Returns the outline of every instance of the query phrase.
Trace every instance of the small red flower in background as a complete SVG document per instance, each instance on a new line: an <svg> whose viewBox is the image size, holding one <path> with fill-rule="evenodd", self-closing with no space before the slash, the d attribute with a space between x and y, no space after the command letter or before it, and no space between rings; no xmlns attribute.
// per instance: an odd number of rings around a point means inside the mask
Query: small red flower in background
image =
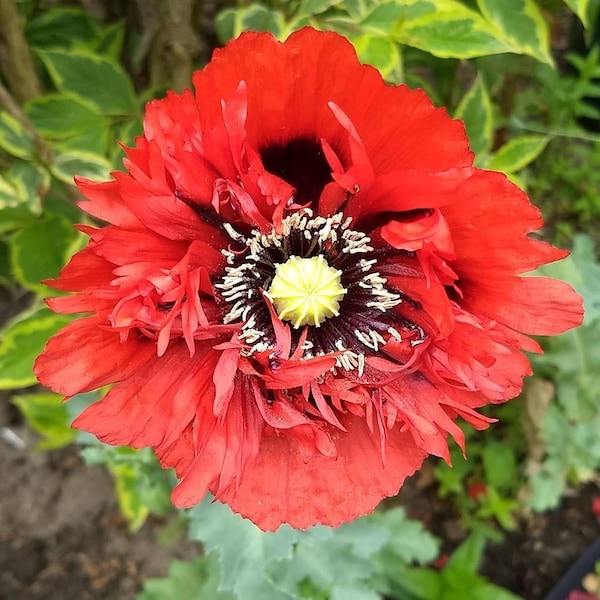
<svg viewBox="0 0 600 600"><path fill-rule="evenodd" d="M542 225L538 209L503 174L475 169L463 125L432 105L423 92L385 84L375 69L359 64L350 43L335 34L303 29L281 44L268 34L247 33L216 52L209 66L194 75L195 93L171 94L148 105L141 137L124 162L128 173L116 173L109 183L78 180L84 211L110 224L101 228L82 226L90 241L49 285L76 294L47 301L55 312L92 314L73 322L51 339L34 367L42 384L68 396L114 383L107 395L82 413L73 424L110 444L153 447L163 467L174 467L180 480L171 497L178 507L194 506L208 491L265 530L275 529L283 522L302 528L318 523L336 526L372 510L383 497L393 495L430 453L449 460L448 434L465 447L457 416L481 430L491 422L474 409L516 397L531 366L522 351L539 351L539 345L524 334L552 335L579 325L582 318L581 298L564 282L520 275L567 254L526 236Z"/></svg>

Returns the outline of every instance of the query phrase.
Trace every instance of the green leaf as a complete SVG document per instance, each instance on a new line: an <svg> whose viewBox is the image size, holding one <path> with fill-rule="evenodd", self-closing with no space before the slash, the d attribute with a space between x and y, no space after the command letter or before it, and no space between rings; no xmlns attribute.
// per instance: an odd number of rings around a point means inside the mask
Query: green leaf
<svg viewBox="0 0 600 600"><path fill-rule="evenodd" d="M597 260L592 239L587 235L579 234L574 237L572 253L563 260L545 266L538 271L543 275L564 280L571 284L583 297L585 310L584 327L590 325L595 321L600 319L600 264ZM576 352L574 358L578 355L589 354L597 344L588 348L584 347L580 352ZM560 344L567 340L567 336L563 335L553 339ZM592 353L591 356L595 356L596 364L600 365L600 354ZM576 363L574 374L580 368L580 364ZM581 332L581 328L570 333ZM552 351L556 350L553 343ZM538 358L544 360L545 356Z"/></svg>
<svg viewBox="0 0 600 600"><path fill-rule="evenodd" d="M136 595L135 600L235 600L235 595L218 590L219 578L218 566L216 557L210 555L199 557L192 562L174 561L171 565L168 576L164 578L151 578L144 581L142 591Z"/></svg>
<svg viewBox="0 0 600 600"><path fill-rule="evenodd" d="M454 0L433 0L427 4L430 8L427 13L417 18L404 21L394 32L398 40L442 58L458 58L462 59L514 51L515 49L498 35L498 31L489 23L484 20L479 14Z"/></svg>
<svg viewBox="0 0 600 600"><path fill-rule="evenodd" d="M359 586L373 575L375 567L374 554L383 548L391 533L380 526L367 525L360 519L350 524L345 525L336 530L321 526L314 527L305 532L300 533L293 560L286 564L285 570L275 564L271 574L279 586L291 593L295 593L302 581L310 580L318 590L328 593L338 584L350 584ZM363 538L366 542L362 545Z"/></svg>
<svg viewBox="0 0 600 600"><path fill-rule="evenodd" d="M57 315L46 309L41 309L30 316L8 326L1 334L0 355L0 389L13 389L30 386L36 383L36 379L32 371L34 360L39 355L48 339L52 335L69 322L70 318L63 315Z"/></svg>
<svg viewBox="0 0 600 600"><path fill-rule="evenodd" d="M33 163L19 161L14 163L8 171L4 173L4 177L7 183L13 188L15 195L15 201L6 205L12 207L25 207L30 213L38 215L42 213L42 199L46 194L50 187L50 176L47 170Z"/></svg>
<svg viewBox="0 0 600 600"><path fill-rule="evenodd" d="M324 12L330 8L343 3L344 0L302 0L297 10L297 14L311 16L319 14Z"/></svg>
<svg viewBox="0 0 600 600"><path fill-rule="evenodd" d="M376 592L368 587L355 584L351 585L342 583L334 586L328 600L381 600L381 596Z"/></svg>
<svg viewBox="0 0 600 600"><path fill-rule="evenodd" d="M16 189L0 174L0 210L4 209L8 207L12 208L20 204Z"/></svg>
<svg viewBox="0 0 600 600"><path fill-rule="evenodd" d="M267 31L272 33L279 38L286 29L284 18L282 13L276 10L270 9L260 4L250 4L249 6L239 9L230 9L220 12L215 19L215 29L220 40L225 43L231 39L238 36L244 31Z"/></svg>
<svg viewBox="0 0 600 600"><path fill-rule="evenodd" d="M27 131L22 123L5 111L0 111L0 148L12 156L23 159L30 159L34 156L35 144L32 135Z"/></svg>
<svg viewBox="0 0 600 600"><path fill-rule="evenodd" d="M398 45L388 38L382 37L377 37L369 34L365 34L352 41L362 62L371 65L378 69L386 80L397 83L402 80L402 60L400 51Z"/></svg>
<svg viewBox="0 0 600 600"><path fill-rule="evenodd" d="M512 174L521 170L537 158L544 150L550 139L548 136L534 135L527 135L512 139L499 149L490 159L486 166L489 170L494 170Z"/></svg>
<svg viewBox="0 0 600 600"><path fill-rule="evenodd" d="M122 20L107 25L103 28L98 39L97 48L100 54L110 58L115 61L119 61L123 48L126 30L126 22Z"/></svg>
<svg viewBox="0 0 600 600"><path fill-rule="evenodd" d="M515 456L511 446L492 439L483 447L482 454L482 458L485 474L485 480L487 484L500 489L507 487L514 483L514 479L517 472Z"/></svg>
<svg viewBox="0 0 600 600"><path fill-rule="evenodd" d="M288 600L294 597L276 586L266 569L271 562L291 559L294 546L298 538L298 532L285 525L281 526L276 532L263 532L251 522L232 512L229 507L218 502L211 502L211 498L207 498L190 511L190 538L202 541L207 552L214 552L218 553L221 570L220 590L232 592L241 600L247 598L262 598L270 600Z"/></svg>
<svg viewBox="0 0 600 600"><path fill-rule="evenodd" d="M501 37L506 40L522 53L529 55L542 62L552 65L553 61L550 51L549 42L549 32L548 23L544 18L533 0L477 0L479 8L486 19L491 22L499 29Z"/></svg>
<svg viewBox="0 0 600 600"><path fill-rule="evenodd" d="M431 569L419 568L411 568L388 556L384 565L385 580L387 579L387 587L391 596L403 600L438 600L447 598L443 595L447 590L444 585L440 572Z"/></svg>
<svg viewBox="0 0 600 600"><path fill-rule="evenodd" d="M445 570L458 570L473 573L477 571L485 546L485 536L481 530L475 530L454 552L445 566Z"/></svg>
<svg viewBox="0 0 600 600"><path fill-rule="evenodd" d="M401 560L407 563L416 562L422 564L430 562L437 557L439 549L439 542L432 534L425 530L421 521L408 519L404 510L400 506L389 510L379 511L362 519L367 523L377 524L390 534L385 547Z"/></svg>
<svg viewBox="0 0 600 600"><path fill-rule="evenodd" d="M484 162L492 146L493 132L493 111L490 97L482 77L479 75L470 89L465 95L457 108L454 117L464 121L471 147L476 156L477 164Z"/></svg>
<svg viewBox="0 0 600 600"><path fill-rule="evenodd" d="M102 181L109 178L112 166L108 160L100 155L80 150L65 152L58 155L52 164L50 168L51 173L59 180L69 184L74 185L74 176L79 175L92 179Z"/></svg>
<svg viewBox="0 0 600 600"><path fill-rule="evenodd" d="M10 239L12 268L18 282L25 287L42 295L47 295L51 293L50 289L39 282L44 279L56 277L68 258L70 246L77 235L76 231L68 221L61 216L56 215L38 219L36 222L16 232Z"/></svg>
<svg viewBox="0 0 600 600"><path fill-rule="evenodd" d="M12 396L12 400L18 407L21 413L30 427L45 438L37 446L41 451L63 447L75 441L76 433L70 426L69 414L61 396L49 393L39 393L37 394L24 394Z"/></svg>
<svg viewBox="0 0 600 600"><path fill-rule="evenodd" d="M115 482L115 489L117 498L121 512L128 522L130 530L135 532L140 529L149 514L149 510L140 494L137 486L139 475L134 465L124 464L113 465L109 464L109 470L114 478Z"/></svg>
<svg viewBox="0 0 600 600"><path fill-rule="evenodd" d="M51 139L63 139L73 135L78 134L87 129L103 125L109 127L109 122L101 113L98 107L91 103L71 94L47 94L28 102L24 108L25 112L37 131L42 135Z"/></svg>
<svg viewBox="0 0 600 600"><path fill-rule="evenodd" d="M578 17L587 29L590 25L590 10L592 3L588 0L564 0L567 5ZM596 6L596 12L598 10Z"/></svg>
<svg viewBox="0 0 600 600"><path fill-rule="evenodd" d="M133 115L138 112L137 101L131 81L120 65L109 59L81 50L48 50L38 52L55 86L60 92L73 94L96 107L103 115L114 116Z"/></svg>
<svg viewBox="0 0 600 600"><path fill-rule="evenodd" d="M391 36L394 31L397 27L399 22L411 19L411 14L409 10L402 2L389 1L377 4L361 21L361 28L366 31L385 36Z"/></svg>
<svg viewBox="0 0 600 600"><path fill-rule="evenodd" d="M77 44L84 44L91 45L96 36L93 20L82 10L78 8L62 7L56 7L42 13L37 17L28 22L25 29L26 36L32 48L69 48Z"/></svg>

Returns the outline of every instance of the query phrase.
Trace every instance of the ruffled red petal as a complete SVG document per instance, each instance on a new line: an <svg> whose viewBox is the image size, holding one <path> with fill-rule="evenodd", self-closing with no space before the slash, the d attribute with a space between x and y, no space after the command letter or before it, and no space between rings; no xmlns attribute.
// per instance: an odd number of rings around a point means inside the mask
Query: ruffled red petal
<svg viewBox="0 0 600 600"><path fill-rule="evenodd" d="M388 432L385 450L385 465L382 459L379 433L370 431L364 419L350 415L342 415L341 420L348 433L331 432L337 449L336 459L316 454L306 463L289 437L274 435L263 437L258 455L252 465L245 471L243 479L237 489L233 487L218 495L220 500L230 505L233 510L250 519L264 530L276 530L283 521L302 530L319 522L334 527L373 510L383 497L395 495L406 478L414 473L421 465L427 454L415 445L410 435L396 428Z"/></svg>
<svg viewBox="0 0 600 600"><path fill-rule="evenodd" d="M70 396L102 387L128 378L144 365L156 354L156 345L150 340L140 334L121 344L119 333L109 329L107 314L100 314L73 321L50 339L41 355L37 359L34 366L34 371L38 379L42 384L60 394Z"/></svg>

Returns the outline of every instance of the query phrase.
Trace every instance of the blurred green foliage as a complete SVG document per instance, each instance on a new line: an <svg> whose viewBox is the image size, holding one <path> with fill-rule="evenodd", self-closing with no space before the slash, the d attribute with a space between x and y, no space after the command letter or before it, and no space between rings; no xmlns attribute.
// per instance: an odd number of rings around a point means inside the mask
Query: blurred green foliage
<svg viewBox="0 0 600 600"><path fill-rule="evenodd" d="M600 269L593 244L600 243L600 148L598 132L600 87L600 50L596 47L575 54L554 39L580 22L588 41L600 7L600 0L274 0L261 3L244 1L219 13L214 26L222 44L247 29L270 31L282 39L304 25L338 31L351 39L361 60L377 67L388 82L424 88L435 102L465 123L479 167L503 171L515 182L525 187L548 220L545 237L574 246L572 258L544 270L547 274L570 281L584 295L587 313L584 327L544 343L545 355L533 358L537 377L547 379L557 401L541 403L527 433L524 414L535 399L526 389L523 402L493 409L501 424L482 434L468 431L468 460L452 449L453 469L441 463L435 469L438 494L453 503L470 535L444 565L429 566L439 555L439 542L399 508L380 512L334 530L320 526L301 533L284 527L273 534L261 532L221 504L206 501L187 513L191 538L202 541L207 554L189 563L175 561L168 578L147 581L137 600L213 598L372 600L384 597L402 600L516 598L476 574L487 539L515 526L525 505L540 511L557 505L567 486L589 479L600 467L600 402L593 382L600 367ZM69 257L86 242L72 226L87 219L76 207L75 175L105 180L120 164L124 153L115 139L129 145L141 129L142 102L155 92L123 65L140 65L137 51L128 45L125 22L102 23L79 8L59 6L39 11L34 2L22 2L25 35L45 91L16 110L0 107L0 285L27 301L22 311L0 330L0 389L13 390L13 401L29 424L42 435L41 449L72 443L75 435L68 426L71 417L97 396L81 395L65 406L57 396L38 390L22 390L36 383L30 368L49 336L70 320L43 307L42 298L54 293L39 282L56 276ZM132 530L140 527L149 514L166 514L173 478L161 470L151 452L109 447L79 433L85 459L92 464L105 464L114 478L117 497Z"/></svg>

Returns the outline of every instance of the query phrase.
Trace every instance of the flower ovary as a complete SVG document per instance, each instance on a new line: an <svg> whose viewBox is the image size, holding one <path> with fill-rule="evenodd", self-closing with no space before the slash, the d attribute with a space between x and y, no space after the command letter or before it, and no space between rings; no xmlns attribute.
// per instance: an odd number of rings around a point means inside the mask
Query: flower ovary
<svg viewBox="0 0 600 600"><path fill-rule="evenodd" d="M339 315L339 303L343 298L347 291L342 285L341 280L342 271L329 266L322 254L308 258L301 258L297 256L292 256L284 263L276 265L275 275L267 294L273 303L278 314L281 319L290 321L295 328L305 325L309 325L319 327L327 318Z"/></svg>

